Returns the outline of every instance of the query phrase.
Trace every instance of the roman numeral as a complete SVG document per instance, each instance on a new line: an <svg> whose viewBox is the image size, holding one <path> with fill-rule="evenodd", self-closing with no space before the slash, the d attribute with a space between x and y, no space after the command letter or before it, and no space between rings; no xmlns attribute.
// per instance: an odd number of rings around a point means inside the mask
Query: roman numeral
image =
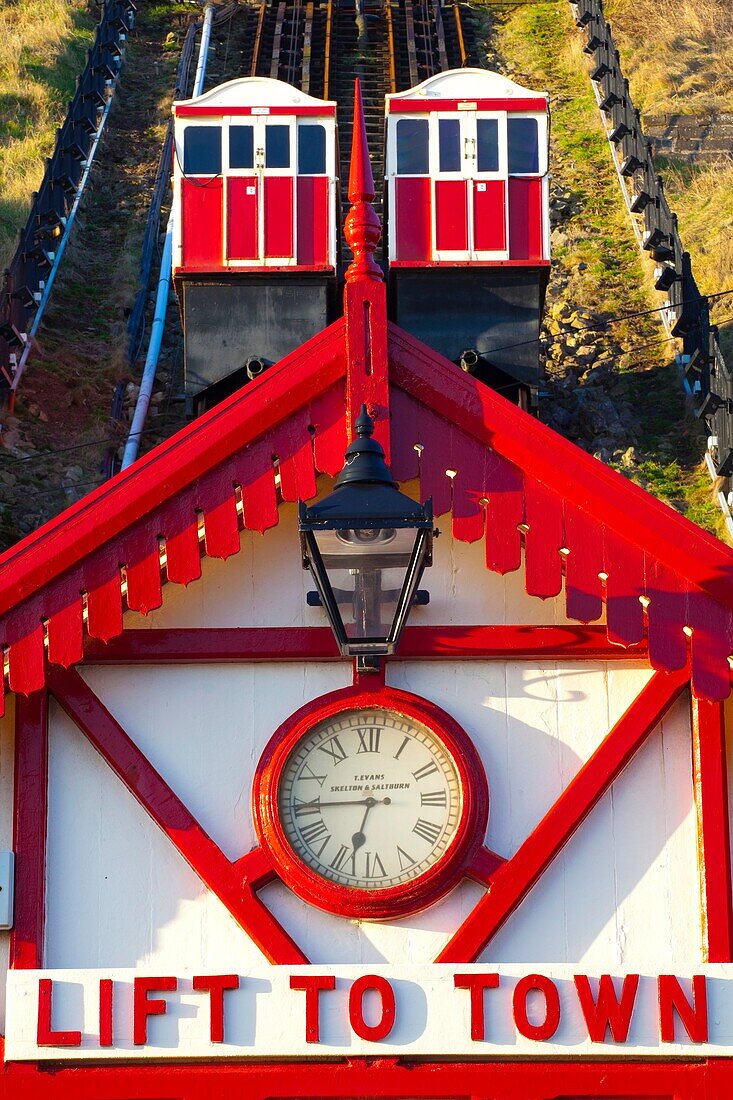
<svg viewBox="0 0 733 1100"><path fill-rule="evenodd" d="M410 740L409 736L405 736L396 754L395 753L394 759L399 759L402 752L409 741Z"/></svg>
<svg viewBox="0 0 733 1100"><path fill-rule="evenodd" d="M330 865L333 870L338 871L349 862L351 866L349 873L356 878L355 860L356 862L356 850L351 850L345 846L341 845L336 855Z"/></svg>
<svg viewBox="0 0 733 1100"><path fill-rule="evenodd" d="M333 736L330 740L319 746L320 750L328 755L337 763L343 761L347 755L342 746L337 736Z"/></svg>
<svg viewBox="0 0 733 1100"><path fill-rule="evenodd" d="M435 843L440 835L441 831L441 826L420 818L416 823L412 831L413 832L431 844Z"/></svg>
<svg viewBox="0 0 733 1100"><path fill-rule="evenodd" d="M415 864L415 859L411 856L398 846L397 845L397 850L400 867L400 871L403 871Z"/></svg>
<svg viewBox="0 0 733 1100"><path fill-rule="evenodd" d="M326 775L319 775L314 772L310 765L306 761L303 765L297 780L314 780L318 782L321 787L326 778Z"/></svg>
<svg viewBox="0 0 733 1100"><path fill-rule="evenodd" d="M373 858L371 852L365 851L366 866L365 877L369 878L378 877L386 877L386 872L378 853L374 852Z"/></svg>
<svg viewBox="0 0 733 1100"><path fill-rule="evenodd" d="M306 844L310 846L325 833L327 833L327 828L322 819L307 825L300 829L301 835ZM330 839L329 835L326 839Z"/></svg>
<svg viewBox="0 0 733 1100"><path fill-rule="evenodd" d="M431 774L438 771L438 765L433 761L432 761L412 773L417 781L421 780Z"/></svg>
<svg viewBox="0 0 733 1100"><path fill-rule="evenodd" d="M296 795L294 810L296 818L313 814L320 814L320 795L311 800L299 800Z"/></svg>
<svg viewBox="0 0 733 1100"><path fill-rule="evenodd" d="M421 793L421 806L441 806L445 807L447 804L447 794L445 790L439 790L426 793Z"/></svg>
<svg viewBox="0 0 733 1100"><path fill-rule="evenodd" d="M357 730L357 734L359 739L359 746L357 750L357 754L366 753L378 753L380 744L381 733L381 729L372 727L365 730Z"/></svg>

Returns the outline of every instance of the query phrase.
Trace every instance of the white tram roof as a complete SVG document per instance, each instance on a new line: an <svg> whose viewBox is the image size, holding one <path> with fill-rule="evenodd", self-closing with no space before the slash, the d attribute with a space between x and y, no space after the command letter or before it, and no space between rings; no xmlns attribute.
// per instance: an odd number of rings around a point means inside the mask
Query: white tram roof
<svg viewBox="0 0 733 1100"><path fill-rule="evenodd" d="M534 99L541 98L549 102L549 93L535 91L523 87L499 73L477 68L462 68L443 72L428 78L418 85L405 91L391 94L386 97L390 113L399 112L400 102L410 101L421 98L451 100L491 99Z"/></svg>
<svg viewBox="0 0 733 1100"><path fill-rule="evenodd" d="M222 114L226 114L228 108L245 107L266 107L321 108L324 115L334 115L336 105L335 101L325 101L309 95L285 82L267 77L245 77L234 79L209 90L197 97L176 101L173 106L174 113L180 108L220 108Z"/></svg>

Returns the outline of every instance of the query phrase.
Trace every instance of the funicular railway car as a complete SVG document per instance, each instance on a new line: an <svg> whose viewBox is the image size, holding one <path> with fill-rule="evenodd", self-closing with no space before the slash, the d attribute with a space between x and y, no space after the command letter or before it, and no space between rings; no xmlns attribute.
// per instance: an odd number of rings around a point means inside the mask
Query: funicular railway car
<svg viewBox="0 0 733 1100"><path fill-rule="evenodd" d="M192 411L202 411L324 328L333 319L337 254L337 172L335 103L318 100L279 80L256 77L233 80L190 100L175 103L174 214L173 272L184 321L186 393Z"/></svg>
<svg viewBox="0 0 733 1100"><path fill-rule="evenodd" d="M435 75L411 90L386 96L386 186L389 220L387 247L392 311L395 321L455 362L506 393L513 389L522 403L531 398L538 376L538 335L550 265L548 179L548 140L549 114L547 94L530 91L494 72L465 68Z"/></svg>

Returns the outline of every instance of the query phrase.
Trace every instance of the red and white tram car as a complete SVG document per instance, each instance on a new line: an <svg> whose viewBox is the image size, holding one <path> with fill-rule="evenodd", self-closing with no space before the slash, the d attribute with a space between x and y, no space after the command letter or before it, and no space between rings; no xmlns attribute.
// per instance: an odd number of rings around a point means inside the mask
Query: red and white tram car
<svg viewBox="0 0 733 1100"><path fill-rule="evenodd" d="M488 371L504 370L522 382L533 383L537 372L537 337L551 260L548 191L548 95L526 89L498 74L478 69L461 69L438 74L412 89L386 97L386 179L389 216L388 255L395 320L453 360Z"/></svg>
<svg viewBox="0 0 733 1100"><path fill-rule="evenodd" d="M254 77L230 81L192 99L175 103L174 214L173 269L184 318L187 393L205 405L241 383L248 364L250 375L284 356L331 321L337 258L337 172L335 103L318 100L279 80Z"/></svg>

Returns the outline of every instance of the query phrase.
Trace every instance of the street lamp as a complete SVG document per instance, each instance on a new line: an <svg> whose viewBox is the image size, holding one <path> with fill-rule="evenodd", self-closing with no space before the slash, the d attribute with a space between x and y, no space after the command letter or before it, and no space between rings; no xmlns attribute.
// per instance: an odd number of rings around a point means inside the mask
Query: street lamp
<svg viewBox="0 0 733 1100"><path fill-rule="evenodd" d="M331 493L312 507L299 503L299 526L304 568L310 569L317 587L317 600L324 608L343 656L374 657L393 654L415 598L424 569L432 563L433 512L431 499L422 506L399 491L386 464L383 448L372 436L374 425L364 404L355 425L357 437L347 448L344 466Z"/></svg>

